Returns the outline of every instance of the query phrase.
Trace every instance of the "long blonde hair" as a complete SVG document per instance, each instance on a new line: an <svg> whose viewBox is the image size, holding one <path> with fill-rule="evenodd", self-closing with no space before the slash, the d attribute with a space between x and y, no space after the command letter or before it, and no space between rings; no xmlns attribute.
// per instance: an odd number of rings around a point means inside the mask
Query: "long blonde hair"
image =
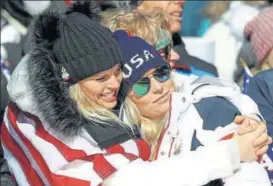
<svg viewBox="0 0 273 186"><path fill-rule="evenodd" d="M108 11L101 13L102 20L101 23L113 31L120 30L125 30L130 33L141 38L150 44L150 45L155 46L156 42L161 39L161 35L159 34L159 30L162 29L165 31L170 39L171 41L171 34L168 29L169 21L168 15L160 8L155 8L153 12L147 13L141 13L136 11L130 12L123 10L116 10Z"/></svg>
<svg viewBox="0 0 273 186"><path fill-rule="evenodd" d="M122 125L124 125L122 121L119 119L117 115L110 110L105 108L104 108L88 98L84 92L83 92L79 83L75 83L77 84L71 86L69 89L70 95L72 99L76 102L79 112L81 112L84 117L91 120L95 121L101 124L109 125L109 120L114 121Z"/></svg>
<svg viewBox="0 0 273 186"><path fill-rule="evenodd" d="M162 133L166 123L168 117L167 113L163 118L163 119L156 120L152 120L142 116L138 108L134 102L127 96L123 104L122 110L124 115L127 117L128 122L125 122L132 125L131 127L133 127L133 125L136 125L140 128L140 132L142 136L143 139L150 145L151 149L151 151L150 160L154 160L156 158L156 154L158 146L158 141Z"/></svg>

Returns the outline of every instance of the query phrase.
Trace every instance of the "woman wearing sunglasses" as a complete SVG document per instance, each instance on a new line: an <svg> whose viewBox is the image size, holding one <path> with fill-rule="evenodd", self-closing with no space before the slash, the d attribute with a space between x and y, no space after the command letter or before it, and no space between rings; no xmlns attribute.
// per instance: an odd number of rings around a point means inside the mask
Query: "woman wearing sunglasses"
<svg viewBox="0 0 273 186"><path fill-rule="evenodd" d="M203 154L197 148L197 152L191 152L193 138L196 135L201 144L206 146L200 149L209 148L219 143L237 141L242 162L238 168L228 176L222 175L220 180L215 181L214 184L237 185L251 186L255 185L260 186L271 185L265 171L261 165L253 161L265 153L272 139L268 137L266 133L259 135L262 138L253 143L253 149L246 150L254 155L245 157L242 151L250 141L243 142L237 139L244 136L251 136L256 139L255 132L261 130L265 132L265 128L264 124L252 125L247 134L239 135L241 132L234 123L224 127L220 127L213 131L203 130L202 119L193 105L206 96L221 96L226 99L238 96L235 92L233 88L223 86L219 83L209 85L204 90L202 81L189 87L183 87L183 91L179 92L172 81L170 67L152 47L138 37L128 35L125 31L120 30L115 32L119 44L123 55L122 69L124 78L120 92L120 102L124 102L121 106L120 118L127 123L135 124L138 126L142 136L151 147L152 151L150 159L153 160L182 157L186 158L192 155L192 159L184 165L185 171L181 172L181 179L183 179L185 185L202 185L218 178L211 178L217 173L203 170L214 165L206 159L216 154L220 157L223 151L216 148L207 154ZM245 98L242 104L249 102L248 105L238 105L243 114L259 114L255 104L249 99ZM202 154L199 160L197 153ZM221 91L215 91L215 89L221 89ZM262 143L257 144L261 139ZM237 118L238 121L243 118ZM248 106L253 107L248 109Z"/></svg>

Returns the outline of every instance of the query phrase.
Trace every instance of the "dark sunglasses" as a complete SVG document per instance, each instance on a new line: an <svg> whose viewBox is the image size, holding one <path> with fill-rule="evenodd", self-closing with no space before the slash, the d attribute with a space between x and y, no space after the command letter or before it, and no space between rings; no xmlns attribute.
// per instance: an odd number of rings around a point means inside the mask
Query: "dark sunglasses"
<svg viewBox="0 0 273 186"><path fill-rule="evenodd" d="M132 89L137 97L141 97L147 94L149 91L151 87L151 82L149 77L145 77L141 79L138 82L133 85ZM155 71L153 72L153 76L157 81L162 83L165 82L170 79L170 75L171 69L170 71L170 66L166 64L157 67Z"/></svg>

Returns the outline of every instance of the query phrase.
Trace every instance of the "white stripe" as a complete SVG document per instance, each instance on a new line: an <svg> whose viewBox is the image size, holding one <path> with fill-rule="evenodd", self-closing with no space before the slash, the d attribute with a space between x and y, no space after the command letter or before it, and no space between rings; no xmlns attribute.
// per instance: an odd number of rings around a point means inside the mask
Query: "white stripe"
<svg viewBox="0 0 273 186"><path fill-rule="evenodd" d="M20 130L23 134L32 144L39 152L49 167L49 168L53 173L71 177L88 181L96 182L100 183L101 179L93 169L93 162L85 162L85 164L79 163L78 159L74 162L69 163L66 160L54 145L44 140L35 134L35 122L30 119L26 117L20 112L17 117L18 117L17 124ZM34 159L30 153L27 148L20 139L9 122L6 115L5 119L5 123L10 125L11 134L15 139L24 151L31 163L33 168L37 171L39 175L45 183L49 184L46 178L38 167L38 166ZM28 123L19 123L23 120L27 120ZM80 165L75 168L74 165ZM79 173L75 174L75 171ZM67 168L72 168L70 169Z"/></svg>
<svg viewBox="0 0 273 186"><path fill-rule="evenodd" d="M129 163L130 163L130 160L121 154L111 154L113 155L105 156L104 156L107 161L114 167L118 170L120 168Z"/></svg>
<svg viewBox="0 0 273 186"><path fill-rule="evenodd" d="M54 145L44 140L35 134L35 124L30 118L27 122L29 123L20 123L19 121L23 121L24 119L28 119L21 113L17 115L18 119L17 124L21 131L24 135L40 153L43 158L47 164L51 172L57 174L61 173L61 175L66 175L72 178L83 179L81 180L91 181L93 176L96 181L98 176L96 173L92 168L92 163L88 162L85 163L90 165L88 166L83 166L81 165L82 163L79 164L80 166L75 169L73 165L78 165L78 160L69 163ZM78 171L78 174L75 174L75 171ZM67 169L71 167L71 170ZM83 170L80 169L82 168Z"/></svg>
<svg viewBox="0 0 273 186"><path fill-rule="evenodd" d="M26 117L20 111L17 116L17 124L20 130L23 134L39 152L47 164L51 172L54 172L59 169L64 165L68 164L68 162L58 150L54 145L48 142L36 135L35 124L34 122ZM27 120L25 119L29 119L26 122L28 123L21 123L21 121Z"/></svg>
<svg viewBox="0 0 273 186"><path fill-rule="evenodd" d="M83 180L87 181L91 181L92 185L98 185L103 181L97 173L96 174L93 168L93 163L91 162L86 161L82 160L76 160L66 165L59 170L56 174L61 175L67 176Z"/></svg>
<svg viewBox="0 0 273 186"><path fill-rule="evenodd" d="M5 113L4 122L10 134L18 144L19 144L23 151L26 155L30 162L32 167L36 170L37 174L38 174L45 185L50 185L48 181L40 169L38 165L34 159L32 155L28 149L21 140L20 138L13 127L9 121L7 117L8 112L6 112ZM16 176L18 175L13 175ZM7 109L5 110L7 111Z"/></svg>
<svg viewBox="0 0 273 186"><path fill-rule="evenodd" d="M26 186L30 186L21 167L16 158L12 155L8 149L6 149L4 145L2 145L4 154L4 158L7 160L10 170L14 176L15 175L16 175L15 178L18 185Z"/></svg>
<svg viewBox="0 0 273 186"><path fill-rule="evenodd" d="M88 155L96 154L101 153L105 153L105 151L102 151L98 146L96 141L84 130L83 131L80 135L81 136L76 137L68 142L64 141L53 135L51 131L49 130L48 129L48 123L47 125L45 121L42 121L44 128L51 136L53 136L60 141L70 148L74 150L81 150L85 152Z"/></svg>
<svg viewBox="0 0 273 186"><path fill-rule="evenodd" d="M135 154L133 155L139 156L139 150L137 145L135 141L133 140L129 140L119 145L123 147L125 152L128 153Z"/></svg>

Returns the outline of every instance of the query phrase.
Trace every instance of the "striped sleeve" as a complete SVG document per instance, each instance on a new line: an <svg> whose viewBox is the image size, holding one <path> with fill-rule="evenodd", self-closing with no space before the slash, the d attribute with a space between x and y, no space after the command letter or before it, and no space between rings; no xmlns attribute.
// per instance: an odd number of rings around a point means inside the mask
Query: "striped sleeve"
<svg viewBox="0 0 273 186"><path fill-rule="evenodd" d="M1 139L5 152L5 156L18 184L37 186L42 185L61 186L63 185L68 186L72 185L83 186L94 186L99 185L110 176L123 166L138 159L148 160L149 154L149 149L145 142L141 140L130 140L121 144L115 145L103 150L95 148L90 152L79 146L74 147L72 148L52 135L47 131L36 117L31 117L21 111L13 104L12 104L7 107L4 118L4 122L2 126ZM93 145L95 144L89 144L91 149Z"/></svg>

